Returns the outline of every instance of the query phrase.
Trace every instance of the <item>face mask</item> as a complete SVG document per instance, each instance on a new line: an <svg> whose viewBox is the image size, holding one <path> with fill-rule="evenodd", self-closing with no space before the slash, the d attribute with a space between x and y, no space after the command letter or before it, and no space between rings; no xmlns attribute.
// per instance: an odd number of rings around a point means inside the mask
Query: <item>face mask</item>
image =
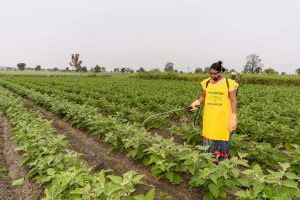
<svg viewBox="0 0 300 200"><path fill-rule="evenodd" d="M216 77L212 77L213 80L216 81L220 78L220 75Z"/></svg>

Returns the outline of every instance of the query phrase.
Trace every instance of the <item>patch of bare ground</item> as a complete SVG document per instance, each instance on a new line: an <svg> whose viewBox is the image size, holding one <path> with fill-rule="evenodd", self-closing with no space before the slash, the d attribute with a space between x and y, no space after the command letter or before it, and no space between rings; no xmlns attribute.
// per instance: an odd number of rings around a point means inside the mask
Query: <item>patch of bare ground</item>
<svg viewBox="0 0 300 200"><path fill-rule="evenodd" d="M169 130L161 130L156 128L152 128L147 131L153 134L157 133L159 135L163 136L165 138L169 138L173 137L174 138L174 142L178 144L182 144L184 143L184 139L180 136L173 134L171 134Z"/></svg>
<svg viewBox="0 0 300 200"><path fill-rule="evenodd" d="M147 185L138 187L136 193L146 193L150 188L155 187L156 189L156 199L162 199L159 194L160 192L164 192L170 195L173 199L184 200L195 200L202 199L204 193L198 188L190 188L187 180L187 176L183 177L185 181L179 185L174 185L164 180L159 180L155 177L151 175L150 167L145 167L139 160L128 158L125 153L117 150L112 150L111 146L102 142L99 137L92 135L85 131L76 128L69 124L53 113L37 105L26 99L23 99L27 108L40 112L47 119L53 121L52 125L57 130L59 134L65 135L70 144L70 149L83 154L82 158L86 161L89 166L94 166L94 172L103 169L112 169L115 174L120 175L130 170L133 170L140 174L144 174Z"/></svg>
<svg viewBox="0 0 300 200"><path fill-rule="evenodd" d="M4 149L3 142L4 141L3 136L3 127L1 123L0 124L0 191L1 197L0 195L0 200L3 200L13 198L13 196L11 190L12 190L11 187L10 183L8 179L8 171L5 156L4 158L3 149Z"/></svg>
<svg viewBox="0 0 300 200"><path fill-rule="evenodd" d="M2 178L0 178L0 192L1 194L0 199L13 199L20 200L24 199L33 200L40 199L42 194L43 188L35 184L34 181L25 178L26 168L19 166L19 162L20 156L15 150L17 146L12 140L12 136L10 130L11 130L11 126L8 120L1 111L0 114L0 120L1 128L0 130L1 134L0 138L1 138L0 148L2 152L0 157L1 165L5 164L6 173L7 177L6 177L4 182L2 182ZM20 186L12 186L13 180L19 179L24 177L24 183Z"/></svg>

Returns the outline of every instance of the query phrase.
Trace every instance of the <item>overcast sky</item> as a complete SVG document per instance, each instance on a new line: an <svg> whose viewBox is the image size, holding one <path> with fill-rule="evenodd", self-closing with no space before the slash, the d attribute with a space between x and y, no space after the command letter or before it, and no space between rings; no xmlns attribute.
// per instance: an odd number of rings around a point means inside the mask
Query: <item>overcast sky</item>
<svg viewBox="0 0 300 200"><path fill-rule="evenodd" d="M34 67L39 64L44 68L50 68L57 67L62 69L67 67L72 53L79 53L85 66L92 67L96 65L105 66L110 70L116 67L129 67L137 69L142 66L146 69L157 68L163 68L167 62L173 62L175 69L186 71L193 71L197 67L206 67L219 60L223 61L225 67L240 71L246 62L246 56L252 53L259 55L265 68L271 67L280 72L284 71L290 73L300 66L300 0L155 0L25 0L0 0L1 4L0 21L0 66L15 66L20 62L25 62L27 66Z"/></svg>

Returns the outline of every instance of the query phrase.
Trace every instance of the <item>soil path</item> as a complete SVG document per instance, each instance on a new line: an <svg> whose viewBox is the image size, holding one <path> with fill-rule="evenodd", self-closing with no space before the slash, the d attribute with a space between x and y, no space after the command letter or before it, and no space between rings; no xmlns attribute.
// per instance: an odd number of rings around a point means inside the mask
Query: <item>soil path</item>
<svg viewBox="0 0 300 200"><path fill-rule="evenodd" d="M0 113L0 122L1 126L0 130L1 136L0 135L1 141L1 146L2 156L0 156L1 165L2 165L2 161L5 166L7 178L3 185L2 179L3 180L0 176L0 195L1 193L0 199L15 199L20 200L24 199L35 200L40 198L43 189L37 186L34 182L29 180L25 177L26 171L25 167L20 167L19 164L20 155L15 150L17 146L12 140L11 130L11 126L8 120L1 111ZM11 186L13 181L13 180L20 179L23 178L25 179L21 186Z"/></svg>

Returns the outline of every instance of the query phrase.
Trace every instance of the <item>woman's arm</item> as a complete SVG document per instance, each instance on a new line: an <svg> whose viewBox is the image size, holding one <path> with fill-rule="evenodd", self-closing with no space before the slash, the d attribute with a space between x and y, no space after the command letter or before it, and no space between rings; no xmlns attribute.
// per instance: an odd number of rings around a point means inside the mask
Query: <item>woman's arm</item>
<svg viewBox="0 0 300 200"><path fill-rule="evenodd" d="M206 94L205 90L202 90L202 94L199 99L195 100L191 105L191 110L190 111L196 110L196 108L200 106L200 105L204 103Z"/></svg>
<svg viewBox="0 0 300 200"><path fill-rule="evenodd" d="M232 113L235 114L237 113L237 102L236 89L235 89L231 91L230 91L229 95L230 93L230 100L232 109Z"/></svg>

